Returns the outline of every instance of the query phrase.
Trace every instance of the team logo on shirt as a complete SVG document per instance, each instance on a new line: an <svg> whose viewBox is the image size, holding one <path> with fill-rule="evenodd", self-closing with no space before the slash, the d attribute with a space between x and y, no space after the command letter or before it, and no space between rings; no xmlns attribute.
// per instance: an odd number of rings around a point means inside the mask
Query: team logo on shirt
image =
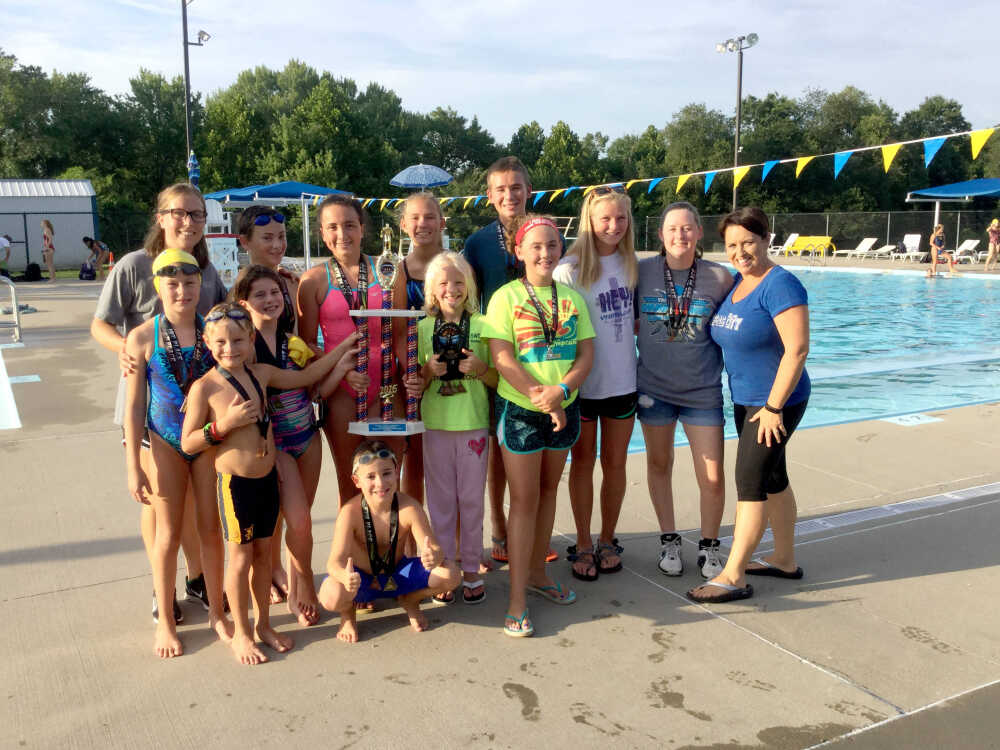
<svg viewBox="0 0 1000 750"><path fill-rule="evenodd" d="M570 299L559 299L559 327L555 334L555 340L551 348L546 345L543 329L536 310L530 301L526 300L522 303L514 305L513 315L514 321L513 325L515 341L519 359L524 362L539 362L556 360L573 361L576 357L576 345L578 322L578 311ZM546 323L551 324L550 313L551 307L548 301L542 301L542 306L546 314Z"/></svg>
<svg viewBox="0 0 1000 750"><path fill-rule="evenodd" d="M669 302L666 292L660 289L654 289L653 294L644 296L640 300L640 311L649 323L651 336L659 343L682 342L694 342L698 332L704 328L713 311L713 306L710 301L696 296L691 301L689 313L681 328L674 328L670 325ZM683 293L682 287L677 287L678 297Z"/></svg>

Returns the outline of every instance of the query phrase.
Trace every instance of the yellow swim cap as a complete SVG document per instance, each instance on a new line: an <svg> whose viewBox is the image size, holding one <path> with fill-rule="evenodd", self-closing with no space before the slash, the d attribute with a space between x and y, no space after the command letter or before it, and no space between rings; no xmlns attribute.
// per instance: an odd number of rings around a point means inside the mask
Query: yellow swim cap
<svg viewBox="0 0 1000 750"><path fill-rule="evenodd" d="M152 266L154 288L159 293L159 279L161 275L175 275L173 274L161 274L162 270L171 266L182 267L182 272L190 276L190 269L184 269L183 266L193 266L200 275L200 270L196 258L191 254L181 250L169 248L160 252L154 260Z"/></svg>

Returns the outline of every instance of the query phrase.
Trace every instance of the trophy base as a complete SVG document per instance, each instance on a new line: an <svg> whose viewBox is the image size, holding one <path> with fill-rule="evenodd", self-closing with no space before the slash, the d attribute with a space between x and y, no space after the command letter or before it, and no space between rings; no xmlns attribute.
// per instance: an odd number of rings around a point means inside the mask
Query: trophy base
<svg viewBox="0 0 1000 750"><path fill-rule="evenodd" d="M401 420L360 422L354 421L348 424L348 433L369 437L392 436L408 436L423 433L425 430L423 422L418 420L413 421Z"/></svg>

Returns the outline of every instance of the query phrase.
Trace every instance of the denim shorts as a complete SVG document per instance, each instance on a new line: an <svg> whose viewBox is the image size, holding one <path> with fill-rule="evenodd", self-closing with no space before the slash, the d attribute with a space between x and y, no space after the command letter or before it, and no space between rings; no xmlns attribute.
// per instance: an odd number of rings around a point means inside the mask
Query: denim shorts
<svg viewBox="0 0 1000 750"><path fill-rule="evenodd" d="M703 409L681 406L668 402L640 392L638 396L638 402L637 413L640 423L652 426L665 426L679 421L683 424L697 426L715 426L722 427L724 423L723 410L721 406L717 408Z"/></svg>
<svg viewBox="0 0 1000 750"><path fill-rule="evenodd" d="M498 418L497 438L500 445L513 453L522 454L536 453L541 450L567 450L574 445L580 435L580 414L579 399L575 399L565 410L567 422L563 430L555 431L549 414L524 408L513 402L505 399L498 394L496 398L496 410Z"/></svg>

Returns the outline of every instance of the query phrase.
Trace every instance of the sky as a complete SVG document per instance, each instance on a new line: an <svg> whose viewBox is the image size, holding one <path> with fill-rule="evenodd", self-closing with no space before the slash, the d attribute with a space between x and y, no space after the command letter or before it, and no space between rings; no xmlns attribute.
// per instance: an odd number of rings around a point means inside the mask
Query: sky
<svg viewBox="0 0 1000 750"><path fill-rule="evenodd" d="M927 96L939 94L958 100L973 129L1000 124L996 30L1000 27L1000 1L928 2L751 0L687 3L664 0L605 2L434 0L298 0L287 5L246 0L241 3L193 0L188 7L189 40L202 28L213 36L203 47L190 47L192 90L207 94L229 86L241 71L261 65L280 70L291 57L364 86L374 81L396 92L406 109L423 113L442 105L478 122L500 142L506 142L521 124L536 120L547 130L561 118L578 134L599 131L613 138L664 124L687 103L701 103L730 115L735 110L737 54L715 52L716 42L756 32L760 43L744 53L743 94L761 97L773 91L796 98L812 87L834 92L852 84L901 113L918 106ZM23 63L51 71L87 73L95 85L110 93L124 93L141 66L169 77L183 74L181 0L4 0L0 5L0 47Z"/></svg>

